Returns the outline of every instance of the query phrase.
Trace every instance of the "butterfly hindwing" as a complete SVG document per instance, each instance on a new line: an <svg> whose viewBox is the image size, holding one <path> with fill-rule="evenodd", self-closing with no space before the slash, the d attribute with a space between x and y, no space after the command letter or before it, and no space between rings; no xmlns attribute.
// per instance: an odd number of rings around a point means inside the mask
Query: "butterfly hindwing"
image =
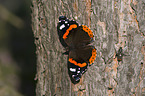
<svg viewBox="0 0 145 96"><path fill-rule="evenodd" d="M87 47L78 48L77 50L75 49L70 50L69 55L69 60L71 60L71 58L74 60L79 63L83 63L88 62L90 64L92 64L94 61L96 57L96 49L92 46L85 46ZM80 66L81 68L81 65Z"/></svg>
<svg viewBox="0 0 145 96"><path fill-rule="evenodd" d="M63 40L67 43L67 44L71 46L74 45L77 47L78 46L83 46L89 44L92 40L93 42L93 35L91 30L86 26L84 28L84 25L82 25L78 27L73 29L70 31L69 32L68 36L66 37L69 37ZM88 32L90 32L91 36L89 36ZM87 32L86 30L87 28Z"/></svg>

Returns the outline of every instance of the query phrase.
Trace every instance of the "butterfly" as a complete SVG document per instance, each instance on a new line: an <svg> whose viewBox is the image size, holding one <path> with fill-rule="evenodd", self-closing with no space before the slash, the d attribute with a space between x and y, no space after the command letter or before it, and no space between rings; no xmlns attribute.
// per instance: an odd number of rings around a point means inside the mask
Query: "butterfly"
<svg viewBox="0 0 145 96"><path fill-rule="evenodd" d="M57 26L57 30L59 38L60 41L63 47L67 49L66 54L68 54L68 61L67 63L69 76L73 84L79 83L80 80L82 76L87 70L89 65L90 65L95 61L97 53L95 47L92 45L91 44L93 41L93 32L85 25L79 25L76 21L72 20L70 20L64 16L60 16L59 18L59 22Z"/></svg>

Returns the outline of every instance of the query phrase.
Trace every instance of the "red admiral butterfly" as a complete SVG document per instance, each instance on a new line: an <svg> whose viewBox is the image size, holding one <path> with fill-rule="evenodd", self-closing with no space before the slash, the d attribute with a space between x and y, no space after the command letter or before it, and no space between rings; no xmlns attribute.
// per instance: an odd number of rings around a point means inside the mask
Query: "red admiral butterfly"
<svg viewBox="0 0 145 96"><path fill-rule="evenodd" d="M91 65L94 61L96 57L96 50L94 46L90 45L90 44L93 40L93 35L92 31L87 27L88 26L82 25L80 27L76 21L67 19L65 16L60 16L59 18L59 22L57 26L57 28L59 39L61 43L68 51L66 52L69 56L68 57L68 72L72 82L73 83L75 84L79 82L81 77L86 71L89 65Z"/></svg>

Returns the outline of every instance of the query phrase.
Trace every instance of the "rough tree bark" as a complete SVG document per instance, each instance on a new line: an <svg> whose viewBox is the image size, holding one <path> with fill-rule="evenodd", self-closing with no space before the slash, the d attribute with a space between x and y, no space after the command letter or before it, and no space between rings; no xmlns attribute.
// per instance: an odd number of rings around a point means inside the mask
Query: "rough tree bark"
<svg viewBox="0 0 145 96"><path fill-rule="evenodd" d="M34 33L35 39L35 43L37 47L37 75L36 73L37 86L36 90L37 96L141 96L145 95L145 84L143 84L144 80L145 72L144 68L145 64L145 26L145 0L32 0L32 26ZM79 22L79 24L84 24L90 27L94 34L94 44L97 50L97 58L94 63L83 76L81 81L78 85L73 85L70 80L67 71L67 56L63 55L64 49L60 43L58 39L57 33L57 29L58 17L61 15L66 15L69 19L73 19ZM124 52L127 56L123 56L123 62L118 63L118 62L115 56L116 52L120 47L122 47Z"/></svg>

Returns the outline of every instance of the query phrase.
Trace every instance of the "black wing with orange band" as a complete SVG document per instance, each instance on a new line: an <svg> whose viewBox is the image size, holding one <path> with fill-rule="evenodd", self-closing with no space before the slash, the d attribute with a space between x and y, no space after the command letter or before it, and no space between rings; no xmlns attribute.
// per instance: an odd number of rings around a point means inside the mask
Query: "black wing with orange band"
<svg viewBox="0 0 145 96"><path fill-rule="evenodd" d="M72 82L78 82L83 74L85 73L88 67L88 65L90 65L95 61L96 55L96 50L93 46L89 46L86 48L84 48L80 50L72 51L69 52L68 65L68 69L69 75L71 78Z"/></svg>
<svg viewBox="0 0 145 96"><path fill-rule="evenodd" d="M68 46L64 40L66 39L68 34L71 29L72 31L72 25L73 27L73 28L77 28L78 27L78 23L75 21L67 19L65 16L60 16L59 19L59 23L57 25L57 30L59 38L60 41L63 46L64 47L68 47ZM76 26L73 26L74 25Z"/></svg>
<svg viewBox="0 0 145 96"><path fill-rule="evenodd" d="M77 27L77 25L75 24L71 25L70 26L66 31L66 32L63 36L64 41L66 42L68 46L72 46L76 47L85 46L88 44L90 44L93 40L93 33L92 32L87 26L83 25Z"/></svg>

